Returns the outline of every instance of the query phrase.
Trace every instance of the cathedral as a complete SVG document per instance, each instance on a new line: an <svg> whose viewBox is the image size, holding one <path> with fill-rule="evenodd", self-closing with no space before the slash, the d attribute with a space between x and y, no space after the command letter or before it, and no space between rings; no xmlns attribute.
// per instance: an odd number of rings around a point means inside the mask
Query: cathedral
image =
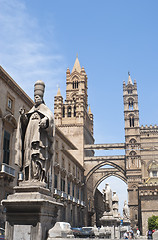
<svg viewBox="0 0 158 240"><path fill-rule="evenodd" d="M139 228L144 236L148 227L148 218L153 215L158 215L158 205L157 207L158 194L158 126L139 126L139 117L137 83L132 81L130 73L128 77L127 84L123 82L124 117L125 127L125 143L112 143L94 144L93 127L93 115L88 104L88 97L87 90L88 86L86 70L80 64L77 56L72 71L68 68L66 72L66 98L64 101L59 88L54 99L55 140L53 163L51 165L51 174L49 179L48 186L57 202L61 202L64 207L58 214L58 221L65 221L70 223L74 227L98 225L99 219L104 211L103 206L103 197L97 188L102 181L111 176L115 176L121 179L127 184L128 194L128 204L130 211L130 220L132 228L135 230ZM32 100L9 75L0 65L0 92L1 96L0 113L0 201L7 198L8 195L13 193L13 187L19 184L20 180L20 170L15 164L15 136L19 114L20 107L24 108L28 111L34 104ZM116 149L125 149L125 155L103 156L95 156L94 151L101 149L107 150ZM5 210L0 204L0 226L4 228L5 216ZM113 167L109 167L104 168L105 165Z"/></svg>

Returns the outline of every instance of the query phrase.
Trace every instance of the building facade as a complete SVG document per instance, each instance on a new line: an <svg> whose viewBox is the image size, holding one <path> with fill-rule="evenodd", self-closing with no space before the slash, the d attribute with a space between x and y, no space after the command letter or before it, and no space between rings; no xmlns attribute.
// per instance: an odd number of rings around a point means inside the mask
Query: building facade
<svg viewBox="0 0 158 240"><path fill-rule="evenodd" d="M139 123L138 95L137 90L137 85L136 81L132 82L130 75L129 74L127 85L123 83L124 112L125 128L126 159L126 172L128 188L128 203L130 210L130 215L131 223L134 228L139 227L143 235L145 235L148 228L148 218L152 216L158 214L158 207L157 203L158 199L158 192L157 194L158 186L158 125L152 126L140 126Z"/></svg>
<svg viewBox="0 0 158 240"><path fill-rule="evenodd" d="M0 94L1 98L0 103L0 201L7 198L8 194L13 193L13 186L17 185L18 171L14 163L15 161L15 152L14 148L15 144L15 134L17 126L19 115L19 110L22 106L27 112L33 105L33 101L29 97L17 84L0 65ZM4 227L5 213L5 209L0 204L0 226Z"/></svg>

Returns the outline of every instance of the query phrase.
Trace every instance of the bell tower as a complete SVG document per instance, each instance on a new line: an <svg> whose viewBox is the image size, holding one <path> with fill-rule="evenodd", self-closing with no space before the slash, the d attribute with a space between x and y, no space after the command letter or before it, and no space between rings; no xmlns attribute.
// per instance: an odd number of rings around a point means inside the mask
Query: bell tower
<svg viewBox="0 0 158 240"><path fill-rule="evenodd" d="M55 123L58 127L76 146L79 149L71 152L71 153L75 158L79 160L80 164L83 165L84 163L84 156L94 154L90 151L84 151L84 144L94 144L93 133L93 115L89 107L88 110L87 79L87 75L83 66L82 69L79 62L78 56L77 56L71 73L68 67L66 73L66 99L63 103L63 99L59 90L55 97L54 104L54 113Z"/></svg>
<svg viewBox="0 0 158 240"><path fill-rule="evenodd" d="M126 172L128 188L128 203L130 211L130 218L132 227L135 228L138 224L138 185L141 181L141 170L140 149L140 135L139 118L138 101L137 84L135 79L134 81L134 85L131 79L130 73L128 73L128 79L127 86L125 82L123 82L123 88L124 110L125 131L126 157Z"/></svg>

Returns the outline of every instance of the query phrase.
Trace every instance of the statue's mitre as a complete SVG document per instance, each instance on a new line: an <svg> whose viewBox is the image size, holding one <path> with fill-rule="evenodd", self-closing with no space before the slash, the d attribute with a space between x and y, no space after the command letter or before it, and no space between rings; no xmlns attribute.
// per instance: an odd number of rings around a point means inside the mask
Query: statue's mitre
<svg viewBox="0 0 158 240"><path fill-rule="evenodd" d="M38 95L43 97L45 88L45 83L41 80L39 80L35 83L34 88L34 95Z"/></svg>

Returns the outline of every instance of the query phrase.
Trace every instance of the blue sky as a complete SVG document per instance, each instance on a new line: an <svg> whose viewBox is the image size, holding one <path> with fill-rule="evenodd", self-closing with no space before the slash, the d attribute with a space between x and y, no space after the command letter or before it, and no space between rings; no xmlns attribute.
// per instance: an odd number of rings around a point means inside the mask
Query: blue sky
<svg viewBox="0 0 158 240"><path fill-rule="evenodd" d="M158 112L157 108L158 96L157 92L158 86L157 76L158 56L158 0L138 0L110 0L88 1L57 0L59 1L48 0L44 1L40 0L0 0L0 64L25 91L29 96L33 97L33 85L36 80L41 79L46 83L45 103L53 110L54 95L57 93L57 85L59 85L64 99L65 95L66 84L65 79L67 66L71 72L77 53L81 66L85 68L88 78L88 88L89 102L94 118L94 134L96 143L124 142L123 96L123 79L127 82L128 76L128 71L130 71L132 80L136 79L138 87L138 96L140 115L140 125L158 124Z"/></svg>

